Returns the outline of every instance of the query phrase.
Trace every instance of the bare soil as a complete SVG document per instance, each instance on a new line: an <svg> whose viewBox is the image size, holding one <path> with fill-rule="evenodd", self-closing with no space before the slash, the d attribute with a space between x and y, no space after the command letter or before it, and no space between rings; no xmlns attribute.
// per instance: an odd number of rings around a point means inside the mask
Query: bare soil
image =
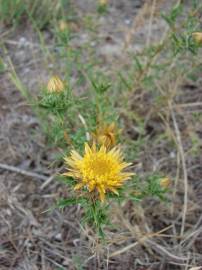
<svg viewBox="0 0 202 270"><path fill-rule="evenodd" d="M17 270L108 269L162 270L189 269L193 266L202 266L202 213L201 209L202 201L202 158L201 154L202 140L202 123L192 116L202 112L202 84L200 73L195 84L188 82L181 87L177 102L181 104L191 103L195 105L181 107L176 117L184 150L186 154L186 167L188 178L188 202L185 227L186 234L183 242L179 246L184 194L183 170L176 163L177 153L174 146L163 140L156 144L155 136L161 133L163 128L156 117L148 119L148 134L150 138L138 161L142 165L140 173L158 169L176 177L176 170L179 178L176 188L176 195L169 194L167 203L150 198L134 206L129 202L123 204L121 209L112 204L111 218L115 228L106 228L107 240L105 245L101 244L92 230L87 226L81 227L80 222L82 214L80 207L69 207L63 211L56 209L50 209L59 197L68 195L68 191L55 179L43 187L45 180L25 175L24 171L36 173L47 178L59 170L54 163L58 149L50 148L40 127L38 120L25 100L11 82L9 68L0 74L0 164L8 164L8 169L0 168L0 270L13 269ZM122 49L127 40L126 32L131 28L135 19L141 11L144 5L143 1L131 1L111 0L108 14L99 18L99 37L91 41L97 55L103 62L102 70L110 70L111 66L124 60ZM41 84L47 81L49 74L43 60L43 56L38 37L30 25L22 25L20 29L3 37L6 50L1 49L2 56L6 64L11 59L20 78L30 91L37 92ZM92 15L96 10L95 2L91 0L86 1L78 0L73 3L79 18L87 14ZM137 30L136 39L130 43L129 50L138 50L142 45L146 26L140 24ZM186 152L192 143L188 135L191 131L195 132L199 139L199 150L194 154ZM155 40L165 29L165 25L160 19L154 23L151 39ZM83 40L91 38L79 24L77 37L71 42L80 47ZM147 115L151 102L147 96L142 96L141 101L145 106L133 108ZM44 33L46 42L55 49L49 30ZM171 4L163 0L162 10L169 8ZM134 97L133 104L140 104L138 92ZM9 166L21 169L22 173L10 171ZM128 127L131 137L135 136L133 127ZM5 33L8 29L2 29L1 34Z"/></svg>

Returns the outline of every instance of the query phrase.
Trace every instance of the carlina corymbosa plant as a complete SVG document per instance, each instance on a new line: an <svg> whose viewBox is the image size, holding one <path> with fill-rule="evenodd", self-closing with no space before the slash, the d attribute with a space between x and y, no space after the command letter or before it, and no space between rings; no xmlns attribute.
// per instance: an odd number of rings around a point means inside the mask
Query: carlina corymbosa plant
<svg viewBox="0 0 202 270"><path fill-rule="evenodd" d="M75 95L72 90L70 84L64 81L57 75L51 77L38 99L38 108L42 113L38 114L42 117L43 125L48 137L53 144L61 149L65 165L65 171L60 173L60 177L64 183L68 186L69 194L66 198L60 198L57 203L57 207L61 208L79 204L82 208L83 222L88 224L95 229L100 237L104 238L104 227L110 224L109 218L110 205L115 201L119 203L128 200L136 202L142 199L143 197L152 195L162 199L169 186L170 180L160 175L154 176L149 175L144 183L139 176L135 174L130 162L126 162L124 158L123 144L121 142L121 133L118 124L116 112L110 103L106 104L106 98L105 93L109 87L109 84L97 83L94 87L96 91L94 91L95 97L93 100L95 102L90 108L88 100ZM100 107L100 102L106 110L103 111Z"/></svg>

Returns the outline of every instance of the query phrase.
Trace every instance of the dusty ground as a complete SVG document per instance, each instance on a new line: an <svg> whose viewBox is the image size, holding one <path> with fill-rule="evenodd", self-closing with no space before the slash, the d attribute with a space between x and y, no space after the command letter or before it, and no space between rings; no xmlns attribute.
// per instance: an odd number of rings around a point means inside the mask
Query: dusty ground
<svg viewBox="0 0 202 270"><path fill-rule="evenodd" d="M171 203L162 203L153 199L148 199L134 207L131 203L124 204L121 210L114 206L112 213L112 218L117 227L106 232L109 239L104 247L98 244L93 232L87 227L81 228L79 224L81 212L79 207L70 207L63 211L55 210L47 211L54 203L58 197L66 195L62 185L55 180L44 186L45 179L54 174L57 170L54 165L56 149L49 149L36 117L25 100L11 82L9 76L9 70L5 70L0 76L0 163L13 166L19 169L40 174L43 179L32 176L27 176L22 173L11 172L9 168L0 169L0 269L32 270L93 269L135 269L140 270L163 269L188 269L192 266L202 266L202 236L201 232L202 218L201 206L202 202L202 160L200 150L194 155L187 153L186 162L189 186L187 215L185 227L186 237L180 245L176 232L180 230L181 224L181 214L183 202L183 180L177 184L177 194ZM90 36L79 26L78 35L71 41L79 46L82 42L90 42L103 62L103 69L109 70L111 66L125 57L120 52L127 43L128 38L126 29L130 29L144 1L121 1L113 0L107 17L100 17L99 26L99 38L95 40ZM7 64L10 57L20 78L30 91L37 91L38 85L46 81L49 75L41 56L42 54L37 35L30 26L23 27L17 32L4 36L4 43L7 49L7 53L1 49L2 56ZM189 149L190 141L187 136L191 129L197 133L200 140L199 147L201 151L202 130L202 123L193 118L191 112L202 113L202 82L199 78L194 85L188 83L182 86L177 102L196 104L191 107L186 106L181 108L177 120L181 119L179 127L185 152ZM145 147L139 162L143 164L142 173L155 167L171 174L176 175L176 151L162 140L157 144L150 139ZM95 9L94 1L77 1L73 4L78 12L78 18L84 14L92 14ZM137 50L141 47L142 39L145 30L141 23L137 31L136 40L130 43L129 50ZM148 126L148 132L154 136L160 132L158 119L150 119ZM160 21L156 21L151 39L157 38L160 32L165 30L165 25ZM151 238L144 237L166 228L166 231ZM47 31L45 38L52 47L51 34ZM134 102L139 103L138 96L134 96ZM169 6L168 2L164 3L164 7ZM7 29L2 29L1 33L5 33ZM179 175L184 175L180 168ZM148 98L144 103L148 106Z"/></svg>

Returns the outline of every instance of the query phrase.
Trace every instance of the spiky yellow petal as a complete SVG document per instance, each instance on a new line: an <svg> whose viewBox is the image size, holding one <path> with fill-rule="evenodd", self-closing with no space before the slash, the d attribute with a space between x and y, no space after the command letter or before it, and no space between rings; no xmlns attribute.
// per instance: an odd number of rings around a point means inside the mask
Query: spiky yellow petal
<svg viewBox="0 0 202 270"><path fill-rule="evenodd" d="M75 185L74 190L78 190L82 188L84 185L83 183L79 183Z"/></svg>
<svg viewBox="0 0 202 270"><path fill-rule="evenodd" d="M70 157L65 157L65 162L67 166L68 170L64 175L71 176L79 181L75 188L76 190L81 188L86 187L89 192L96 191L99 193L99 197L101 201L104 201L106 192L110 191L114 193L118 194L117 188L123 185L126 180L130 179L133 173L122 171L130 165L130 163L123 162L123 158L120 149L116 147L110 150L111 151L107 150L106 146L102 145L98 150L94 143L91 148L86 142L83 157L79 155L76 151L72 151Z"/></svg>

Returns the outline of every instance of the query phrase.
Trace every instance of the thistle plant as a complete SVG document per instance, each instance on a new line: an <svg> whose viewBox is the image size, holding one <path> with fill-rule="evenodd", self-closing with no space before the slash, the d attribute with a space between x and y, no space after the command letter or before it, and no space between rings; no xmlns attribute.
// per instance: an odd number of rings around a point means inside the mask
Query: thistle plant
<svg viewBox="0 0 202 270"><path fill-rule="evenodd" d="M116 201L119 203L124 200L128 200L137 201L146 196L153 195L157 195L160 199L168 186L165 180L161 183L162 175L151 181L149 180L145 186L140 185L131 162L125 160L124 156L123 145L121 142L121 129L118 127L117 114L107 97L110 86L108 82L94 78L92 81L92 89L90 97L87 92L84 96L76 95L69 84L61 79L60 77L55 75L48 82L35 103L40 111L41 120L49 138L54 145L60 147L63 153L62 159L63 159L65 170L59 177L70 190L71 195L67 198L62 198L58 201L57 206L63 208L72 205L80 204L84 209L83 220L95 228L100 236L104 238L104 226L110 223L108 218L110 209L111 202ZM93 102L89 107L89 98ZM158 187L153 188L155 182Z"/></svg>
<svg viewBox="0 0 202 270"><path fill-rule="evenodd" d="M121 203L129 200L136 203L147 196L157 197L162 200L166 200L166 193L172 185L171 177L165 175L161 172L146 172L142 175L137 173L134 161L138 156L139 150L145 142L145 123L143 117L134 111L127 110L125 117L129 120L135 120L140 135L136 142L120 132L125 129L121 118L125 108L129 108L134 89L146 89L151 95L156 110L163 120L167 117L165 109L174 95L168 86L169 81L178 83L179 76L182 81L185 76L190 76L194 68L199 68L195 57L201 45L201 34L198 19L195 15L195 11L191 12L183 21L178 22L178 17L182 12L182 7L180 3L173 7L169 14L162 14L163 18L169 26L169 30L166 36L159 43L150 45L135 55L133 63L129 69L123 67L119 74L122 86L115 98L112 86L117 87L116 82L112 84L107 76L91 67L96 63L84 65L84 72L82 72L83 65L80 60L82 51L70 48L71 30L66 21L60 21L56 31L58 43L62 45L61 57L66 57L67 63L64 80L56 75L51 78L34 103L38 110L42 125L51 144L59 148L58 152L62 153L59 157L59 161L64 163L64 169L59 177L67 187L70 192L68 198L61 198L56 205L61 208L79 204L83 207L83 222L88 222L103 238L105 225L111 225L108 218L111 203ZM86 74L73 87L70 83L71 74L75 68L82 74ZM88 83L88 88L84 93L79 95L75 93L75 89L81 82ZM185 53L192 65L178 65L183 61ZM108 1L99 1L100 6L106 8ZM109 98L111 90L113 98ZM164 81L160 80L164 74ZM123 70L127 70L126 75Z"/></svg>
<svg viewBox="0 0 202 270"><path fill-rule="evenodd" d="M180 2L171 9L169 14L161 14L170 29L159 43L151 44L128 58L134 57L130 65L123 66L119 73L119 80L113 82L97 68L97 61L85 64L81 61L82 49L72 48L70 42L72 36L71 29L71 23L66 19L60 20L55 32L57 41L60 46L59 56L65 59L66 66L62 73L65 79L57 75L52 77L33 103L38 110L38 114L41 119L42 127L46 133L50 144L58 147L59 159L64 165L64 169L59 177L70 192L68 198L61 198L56 205L62 208L72 205L80 204L83 209L83 221L91 225L102 237L104 233L104 227L111 224L108 218L111 204L125 202L129 200L136 203L147 196L157 197L162 200L166 200L166 194L172 183L171 178L160 172L145 172L140 174L136 171L135 162L142 146L146 141L144 114L140 114L134 110L130 111L132 98L136 89L145 89L151 95L153 111L157 111L161 119L168 119L169 106L177 93L177 86L187 77L192 76L193 71L201 67L196 58L202 42L202 35L197 14L202 5L193 5L189 15L178 21L178 17L183 14L183 6ZM135 121L139 135L138 140L129 138L124 134L123 113L128 121ZM70 82L71 75L76 70L79 75L78 81L72 86ZM106 10L109 1L97 1L101 12ZM88 86L83 94L76 94L75 88L83 85ZM121 90L114 94L112 87ZM170 88L174 87L175 91Z"/></svg>
<svg viewBox="0 0 202 270"><path fill-rule="evenodd" d="M98 8L97 9L100 14L101 12L101 14L106 12L107 11L108 1L109 0L99 0L98 3Z"/></svg>

